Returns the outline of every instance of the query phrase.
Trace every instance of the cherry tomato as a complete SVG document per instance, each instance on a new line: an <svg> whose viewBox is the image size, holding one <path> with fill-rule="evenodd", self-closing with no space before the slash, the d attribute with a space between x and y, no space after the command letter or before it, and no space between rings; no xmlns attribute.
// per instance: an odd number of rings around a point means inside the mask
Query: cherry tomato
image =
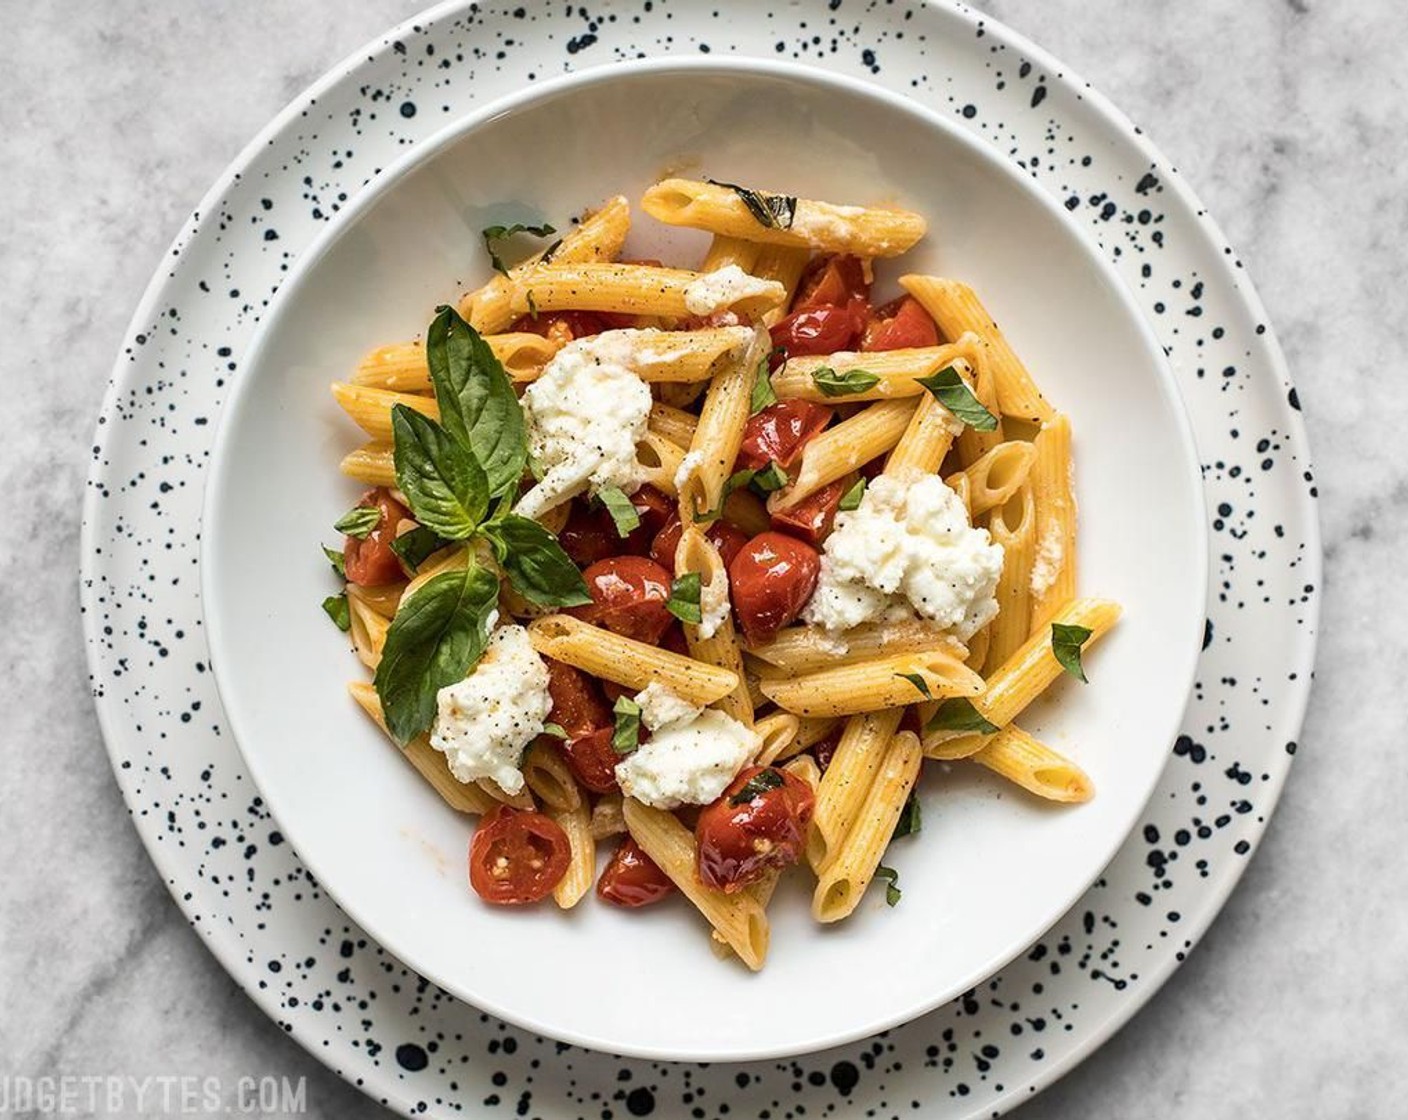
<svg viewBox="0 0 1408 1120"><path fill-rule="evenodd" d="M702 810L696 823L697 869L701 883L731 894L760 879L769 869L785 867L797 861L805 847L806 833L814 811L815 797L808 783L780 768L750 766L741 771L727 788L721 798Z"/></svg>
<svg viewBox="0 0 1408 1120"><path fill-rule="evenodd" d="M752 538L728 568L733 604L743 631L750 642L766 641L785 625L796 619L814 591L819 573L820 559L816 549L794 537L775 531L767 531Z"/></svg>
<svg viewBox="0 0 1408 1120"><path fill-rule="evenodd" d="M650 559L636 556L617 556L593 563L582 574L593 600L591 604L569 608L569 612L584 621L602 626L626 637L653 644L658 641L674 619L665 606L670 596L671 576L665 568Z"/></svg>
<svg viewBox="0 0 1408 1120"><path fill-rule="evenodd" d="M715 520L705 530L705 536L718 550L726 568L747 542L748 535L736 526L723 520ZM656 536L650 548L650 557L670 572L674 570L675 554L683 531L678 514L673 514Z"/></svg>
<svg viewBox="0 0 1408 1120"><path fill-rule="evenodd" d="M548 719L563 728L569 739L580 737L600 728L613 726L613 716L593 679L574 667L549 658L544 658L549 674L548 688L552 703Z"/></svg>
<svg viewBox="0 0 1408 1120"><path fill-rule="evenodd" d="M857 257L832 255L816 258L805 271L798 287L798 293L792 305L792 311L823 305L845 306L853 299L869 300L870 286L865 279L864 266Z"/></svg>
<svg viewBox="0 0 1408 1120"><path fill-rule="evenodd" d="M863 300L854 299L845 305L823 304L792 312L770 328L771 339L774 347L784 352L786 356L823 355L849 349L864 327L868 307Z"/></svg>
<svg viewBox="0 0 1408 1120"><path fill-rule="evenodd" d="M768 406L749 418L745 426L736 467L757 470L765 468L770 461L776 461L783 469L789 469L795 462L806 443L826 427L834 415L834 409L820 404L790 398Z"/></svg>
<svg viewBox="0 0 1408 1120"><path fill-rule="evenodd" d="M812 545L819 545L830 532L842 497L855 479L843 478L828 485L797 504L772 516L772 527L776 530L794 535Z"/></svg>
<svg viewBox="0 0 1408 1120"><path fill-rule="evenodd" d="M654 538L666 524L672 516L677 516L677 503L673 501L659 489L647 484L640 487L631 497L632 503L641 521L641 529L649 538Z"/></svg>
<svg viewBox="0 0 1408 1120"><path fill-rule="evenodd" d="M648 485L638 489L631 499L642 524L622 539L610 513L603 505L580 499L574 501L567 521L558 535L559 542L572 560L582 568L615 555L646 555L655 536L673 513L674 505L660 490Z"/></svg>
<svg viewBox="0 0 1408 1120"><path fill-rule="evenodd" d="M906 296L871 312L864 328L860 349L864 351L876 351L935 346L939 344L939 333L936 325L928 313L912 296Z"/></svg>
<svg viewBox="0 0 1408 1120"><path fill-rule="evenodd" d="M560 311L537 316L525 315L514 321L508 329L512 332L522 332L538 334L563 345L574 340L594 335L610 328L605 318L592 312L576 311Z"/></svg>
<svg viewBox="0 0 1408 1120"><path fill-rule="evenodd" d="M516 905L538 901L550 894L563 876L569 864L571 851L567 835L557 823L543 814L499 805L482 818L470 842L468 863L471 887L487 902L498 905Z"/></svg>
<svg viewBox="0 0 1408 1120"><path fill-rule="evenodd" d="M396 539L398 522L411 516L408 510L392 497L389 490L382 486L362 494L356 508L376 508L380 514L380 521L364 540L347 535L343 551L345 572L349 582L363 586L376 586L394 582L405 577L400 560L390 547L391 542Z"/></svg>
<svg viewBox="0 0 1408 1120"><path fill-rule="evenodd" d="M603 900L625 908L639 908L661 900L675 890L675 885L634 840L627 837L617 849L598 881L595 893Z"/></svg>
<svg viewBox="0 0 1408 1120"><path fill-rule="evenodd" d="M619 788L614 769L621 759L612 745L614 721L606 726L566 740L552 740L563 755L575 778L590 791L597 793L613 792Z"/></svg>

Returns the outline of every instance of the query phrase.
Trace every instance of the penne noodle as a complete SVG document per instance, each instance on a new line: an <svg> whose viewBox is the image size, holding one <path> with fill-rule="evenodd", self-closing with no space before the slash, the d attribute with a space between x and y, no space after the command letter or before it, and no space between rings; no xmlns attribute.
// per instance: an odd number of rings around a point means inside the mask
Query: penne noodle
<svg viewBox="0 0 1408 1120"><path fill-rule="evenodd" d="M800 750L806 750L829 737L841 722L840 717L798 717L799 725L795 742Z"/></svg>
<svg viewBox="0 0 1408 1120"><path fill-rule="evenodd" d="M1051 419L1036 436L1030 478L1036 507L1035 554L1031 575L1032 621L1034 629L1045 625L1057 611L1075 596L1077 561L1076 534L1076 506L1072 483L1071 433L1068 419L1059 413Z"/></svg>
<svg viewBox="0 0 1408 1120"><path fill-rule="evenodd" d="M592 807L590 828L594 839L600 840L611 836L625 833L626 829L622 806L623 799L621 793L610 793L600 797Z"/></svg>
<svg viewBox="0 0 1408 1120"><path fill-rule="evenodd" d="M1009 725L992 737L986 745L971 756L972 760L1042 798L1063 803L1087 802L1093 795L1093 784L1083 770L1073 762L1014 725Z"/></svg>
<svg viewBox="0 0 1408 1120"><path fill-rule="evenodd" d="M905 803L917 781L923 757L918 737L906 730L894 736L886 748L883 760L861 807L855 823L830 862L820 873L813 897L812 914L820 922L829 923L842 919L854 911L872 880L891 838Z"/></svg>
<svg viewBox="0 0 1408 1120"><path fill-rule="evenodd" d="M1037 454L1035 444L1020 440L1008 440L993 447L960 473L945 479L946 483L963 497L969 509L970 517L975 517L1005 503L1026 482Z"/></svg>
<svg viewBox="0 0 1408 1120"><path fill-rule="evenodd" d="M405 581L381 586L367 587L356 584L347 583L347 593L350 599L359 600L372 610L388 620L393 617L406 587Z"/></svg>
<svg viewBox="0 0 1408 1120"><path fill-rule="evenodd" d="M648 421L650 431L668 440L684 450L690 448L698 422L698 417L681 409L657 401L651 408Z"/></svg>
<svg viewBox="0 0 1408 1120"><path fill-rule="evenodd" d="M793 300L802 275L810 257L810 252L807 248L769 245L760 247L754 266L746 271L760 278L774 280L782 284L785 290L785 297L778 306L764 313L761 320L764 326L771 327L784 318Z"/></svg>
<svg viewBox="0 0 1408 1120"><path fill-rule="evenodd" d="M698 270L702 273L707 273L732 265L737 266L745 272L753 274L754 265L759 255L760 247L757 243L734 237L715 235Z"/></svg>
<svg viewBox="0 0 1408 1120"><path fill-rule="evenodd" d="M762 739L762 745L754 761L758 765L767 765L787 759L798 753L802 748L795 745L800 722L797 716L779 711L757 720L753 727Z"/></svg>
<svg viewBox="0 0 1408 1120"><path fill-rule="evenodd" d="M770 352L771 341L767 332L758 327L749 346L739 361L715 374L706 395L690 446L675 480L679 495L680 518L683 524L690 525L708 512L722 509L724 486L734 465L749 415L751 393L761 364Z"/></svg>
<svg viewBox="0 0 1408 1120"><path fill-rule="evenodd" d="M1029 638L1031 614L1031 572L1035 549L1035 511L1031 488L1023 484L1007 502L991 511L988 527L993 541L1003 548L1003 565L996 592L999 611L988 628L990 643L984 664L989 673L994 672Z"/></svg>
<svg viewBox="0 0 1408 1120"><path fill-rule="evenodd" d="M390 444L392 437L392 409L397 404L403 404L435 420L439 421L439 409L434 398L423 395L404 393L343 383L332 383L331 390L334 398L353 421L375 440Z"/></svg>
<svg viewBox="0 0 1408 1120"><path fill-rule="evenodd" d="M691 655L696 661L720 667L736 675L737 683L734 689L716 702L715 706L740 723L752 728L754 721L754 709L745 678L743 660L729 605L729 581L719 551L698 526L692 524L683 531L675 552L675 570L677 574L698 573L701 581L700 601L704 607L716 599L723 604L724 613L713 632L705 637L702 625L683 623L683 631Z"/></svg>
<svg viewBox="0 0 1408 1120"><path fill-rule="evenodd" d="M595 876L596 847L591 825L592 813L579 793L575 806L568 808L548 808L548 814L563 830L569 841L571 855L567 869L553 890L554 901L561 909L571 909L591 890Z"/></svg>
<svg viewBox="0 0 1408 1120"><path fill-rule="evenodd" d="M916 652L937 647L946 647L957 657L967 656L964 647L944 629L927 620L906 619L865 624L848 631L842 636L831 636L824 629L806 626L793 626L778 632L770 641L748 648L750 654L793 675L803 674L830 667L869 660L884 653L894 654Z"/></svg>
<svg viewBox="0 0 1408 1120"><path fill-rule="evenodd" d="M432 389L424 344L418 341L378 347L363 358L350 379L352 384L401 392L429 393ZM517 332L487 336L483 339L514 381L534 380L560 347L557 342L536 333Z"/></svg>
<svg viewBox="0 0 1408 1120"><path fill-rule="evenodd" d="M694 835L673 815L628 798L623 801L624 817L631 836L723 938L738 957L753 971L761 968L768 948L769 926L763 907L747 890L730 895L704 886L696 874L696 845Z"/></svg>
<svg viewBox="0 0 1408 1120"><path fill-rule="evenodd" d="M711 665L598 628L567 615L555 614L534 620L528 627L530 639L539 653L604 679L638 691L653 681L658 682L692 704L707 706L723 698L738 686L739 678L735 672Z"/></svg>
<svg viewBox="0 0 1408 1120"><path fill-rule="evenodd" d="M653 430L649 430L641 443L637 444L637 461L642 469L642 482L653 486L672 498L677 496L676 477L686 454L685 450Z"/></svg>
<svg viewBox="0 0 1408 1120"><path fill-rule="evenodd" d="M530 791L526 787L515 794L511 794L504 790L492 779L482 778L473 783L493 800L516 809L531 810L535 809L535 802Z"/></svg>
<svg viewBox="0 0 1408 1120"><path fill-rule="evenodd" d="M923 651L885 656L780 680L761 680L761 692L785 710L804 716L850 715L918 702L927 698L908 677L917 676L924 681L932 698L977 695L983 689L983 681L945 646Z"/></svg>
<svg viewBox="0 0 1408 1120"><path fill-rule="evenodd" d="M886 747L897 731L904 710L894 708L855 716L847 720L832 759L817 788L813 820L807 843L807 859L814 871L821 872L831 862L858 815L871 785L882 764Z"/></svg>
<svg viewBox="0 0 1408 1120"><path fill-rule="evenodd" d="M649 265L595 262L575 264L554 262L536 265L513 278L512 307L517 314L571 310L655 316L671 320L683 319L695 313L690 308L690 289L707 274ZM749 288L715 310L732 311L741 316L755 316L781 303L786 294L781 284L767 280Z"/></svg>
<svg viewBox="0 0 1408 1120"><path fill-rule="evenodd" d="M916 473L927 475L938 471L957 436L965 426L932 395L926 392L920 399L903 434L886 461L884 473L893 477ZM952 366L966 375L969 367L965 361L959 359Z"/></svg>
<svg viewBox="0 0 1408 1120"><path fill-rule="evenodd" d="M561 752L540 739L528 746L520 765L526 784L540 804L551 810L571 810L581 806L582 796L571 770Z"/></svg>
<svg viewBox="0 0 1408 1120"><path fill-rule="evenodd" d="M776 513L790 508L828 484L846 475L895 447L908 427L918 402L911 397L874 403L809 440L803 448L800 466L790 484L770 497L768 501L769 510Z"/></svg>
<svg viewBox="0 0 1408 1120"><path fill-rule="evenodd" d="M375 670L381 660L381 655L390 621L358 597L348 594L348 601L351 638L359 658L367 668Z"/></svg>
<svg viewBox="0 0 1408 1120"><path fill-rule="evenodd" d="M773 376L773 388L780 399L799 399L828 404L864 402L927 395L919 380L962 360L965 379L971 376L967 359L971 348L965 343L910 349L868 352L843 351L831 354L790 358ZM879 379L874 385L859 391L838 396L829 396L817 385L815 374L828 370L841 374L857 371L868 373Z"/></svg>
<svg viewBox="0 0 1408 1120"><path fill-rule="evenodd" d="M760 222L737 191L719 183L673 178L655 184L642 195L641 204L646 213L664 223L770 244L803 247L833 253L844 253L862 257L893 257L906 251L925 235L926 223L922 216L908 211L846 206L795 198L790 220L775 219L766 225Z"/></svg>
<svg viewBox="0 0 1408 1120"><path fill-rule="evenodd" d="M374 440L351 452L342 459L340 466L342 473L366 485L392 487L396 486L393 445L388 441Z"/></svg>

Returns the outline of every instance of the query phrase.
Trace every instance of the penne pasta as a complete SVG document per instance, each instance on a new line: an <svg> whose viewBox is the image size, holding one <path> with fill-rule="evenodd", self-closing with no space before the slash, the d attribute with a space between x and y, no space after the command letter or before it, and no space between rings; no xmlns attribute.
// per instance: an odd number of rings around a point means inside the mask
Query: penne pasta
<svg viewBox="0 0 1408 1120"><path fill-rule="evenodd" d="M540 654L563 662L601 678L639 691L655 680L692 704L707 706L723 698L738 686L739 678L735 672L711 665L598 628L566 615L555 614L534 620L528 627L530 639Z"/></svg>
<svg viewBox="0 0 1408 1120"><path fill-rule="evenodd" d="M403 404L435 420L439 420L439 409L433 397L373 388L345 383L332 383L331 390L334 398L352 420L360 426L372 439L390 444L392 437L392 408L398 404Z"/></svg>
<svg viewBox="0 0 1408 1120"><path fill-rule="evenodd" d="M804 199L792 199L790 219L775 218L764 225L734 188L719 183L675 178L664 180L647 189L641 200L642 209L661 222L769 244L805 247L825 252L850 254L862 257L894 257L906 251L925 235L926 223L922 216L908 211L845 206Z"/></svg>
<svg viewBox="0 0 1408 1120"><path fill-rule="evenodd" d="M927 392L918 380L961 361L965 377L970 377L968 361L969 345L965 343L922 348L869 352L844 351L831 354L790 358L773 376L773 388L780 399L799 399L829 404L862 402L918 396ZM827 371L843 374L862 371L879 379L873 386L839 396L828 396L816 382L816 375Z"/></svg>
<svg viewBox="0 0 1408 1120"><path fill-rule="evenodd" d="M925 651L891 655L779 680L761 680L761 692L785 710L804 716L834 716L855 714L919 702L927 697L909 677L919 677L928 689L928 697L976 696L983 688L982 679L964 665L962 660L944 646Z"/></svg>
<svg viewBox="0 0 1408 1120"><path fill-rule="evenodd" d="M783 285L785 292L784 301L762 315L762 324L767 327L772 327L786 315L810 256L810 251L805 248L774 245L760 246L754 265L746 271L762 279L775 280Z"/></svg>
<svg viewBox="0 0 1408 1120"><path fill-rule="evenodd" d="M754 721L754 708L745 679L743 661L729 605L729 579L718 551L698 526L691 524L681 535L675 554L675 570L677 574L698 573L701 582L700 601L707 614L710 603L722 603L722 618L712 619L712 627L687 623L682 626L691 656L697 661L722 668L734 674L738 682L732 691L718 700L715 706L737 721L752 728Z"/></svg>
<svg viewBox="0 0 1408 1120"><path fill-rule="evenodd" d="M945 479L946 483L963 497L973 518L1007 502L1027 480L1037 454L1035 444L1020 440L1009 440L995 446L958 474Z"/></svg>
<svg viewBox="0 0 1408 1120"><path fill-rule="evenodd" d="M907 474L932 474L938 471L958 434L963 430L964 425L932 395L926 392L920 399L903 434L886 461L884 473L893 477L901 477ZM968 368L966 362L959 360L953 364L955 369L966 372Z"/></svg>
<svg viewBox="0 0 1408 1120"><path fill-rule="evenodd" d="M798 717L786 712L775 712L756 721L754 728L762 740L762 745L754 761L758 765L767 765L790 758L802 749L796 742L800 722Z"/></svg>
<svg viewBox="0 0 1408 1120"><path fill-rule="evenodd" d="M539 803L551 810L573 810L582 804L582 796L571 770L560 751L540 740L529 745L519 766L527 785Z"/></svg>
<svg viewBox="0 0 1408 1120"><path fill-rule="evenodd" d="M774 514L790 508L824 487L892 449L900 440L909 424L918 402L911 397L874 403L811 439L803 448L800 465L790 484L770 497L768 507Z"/></svg>
<svg viewBox="0 0 1408 1120"><path fill-rule="evenodd" d="M511 299L516 314L572 310L653 316L671 320L683 319L695 313L691 308L691 289L708 274L687 270L635 264L595 262L576 264L555 262L536 265L514 278ZM786 294L781 284L767 280L747 288L714 310L732 311L742 316L755 316L781 303Z"/></svg>
<svg viewBox="0 0 1408 1120"><path fill-rule="evenodd" d="M622 806L623 799L621 793L611 793L600 796L592 807L590 825L593 838L599 840L615 835L624 834L626 830Z"/></svg>
<svg viewBox="0 0 1408 1120"><path fill-rule="evenodd" d="M1024 485L1006 502L992 511L988 525L993 541L1003 548L1003 566L996 593L999 612L988 628L990 642L985 662L988 672L993 672L1027 641L1031 627L1031 572L1035 549L1035 510L1030 486Z"/></svg>
<svg viewBox="0 0 1408 1120"><path fill-rule="evenodd" d="M792 675L807 673L830 667L869 660L882 654L910 653L945 646L957 657L967 656L964 647L944 629L927 620L906 619L902 620L866 624L846 632L843 637L829 635L824 629L806 626L795 626L783 629L770 641L748 648L750 654Z"/></svg>
<svg viewBox="0 0 1408 1120"><path fill-rule="evenodd" d="M380 347L372 351L359 363L350 380L352 384L400 392L429 393L432 389L424 344L417 341ZM483 339L514 381L527 381L536 378L561 346L555 341L536 333L517 332L487 336Z"/></svg>
<svg viewBox="0 0 1408 1120"><path fill-rule="evenodd" d="M751 392L760 366L770 352L771 342L766 331L758 329L741 359L716 374L711 381L690 446L676 477L682 523L689 526L711 511L722 510L724 486L734 465L749 414Z"/></svg>
<svg viewBox="0 0 1408 1120"><path fill-rule="evenodd" d="M389 441L372 440L346 455L341 461L340 470L346 475L367 485L392 487L396 485L393 448Z"/></svg>
<svg viewBox="0 0 1408 1120"><path fill-rule="evenodd" d="M1093 784L1083 770L1073 762L1014 725L1009 725L990 739L986 745L971 756L973 760L1045 800L1069 803L1088 801L1093 795Z"/></svg>
<svg viewBox="0 0 1408 1120"><path fill-rule="evenodd" d="M883 762L886 747L897 732L903 709L893 708L851 717L846 722L830 764L822 776L817 788L813 821L808 837L806 856L813 870L819 873L830 864L857 817L871 785Z"/></svg>
<svg viewBox="0 0 1408 1120"><path fill-rule="evenodd" d="M1032 622L1034 629L1043 626L1075 595L1077 559L1076 538L1076 506L1072 484L1071 433L1068 418L1058 414L1051 419L1036 436L1030 476L1036 511L1036 547L1031 576Z"/></svg>
<svg viewBox="0 0 1408 1120"><path fill-rule="evenodd" d="M731 895L703 886L696 873L696 845L694 835L670 813L648 807L628 797L623 803L625 821L631 836L723 938L738 957L753 971L761 968L768 949L769 927L763 907L751 893L743 890Z"/></svg>
<svg viewBox="0 0 1408 1120"><path fill-rule="evenodd" d="M690 447L698 424L698 417L681 409L658 401L652 405L648 420L649 430L685 450Z"/></svg>
<svg viewBox="0 0 1408 1120"><path fill-rule="evenodd" d="M596 846L592 828L592 814L585 800L579 794L575 805L569 808L549 808L548 814L562 829L568 839L571 854L567 869L552 891L554 900L561 909L572 909L591 889L595 878Z"/></svg>
<svg viewBox="0 0 1408 1120"><path fill-rule="evenodd" d="M359 658L367 668L374 670L380 664L382 650L391 621L376 611L362 599L348 594L350 635Z"/></svg>
<svg viewBox="0 0 1408 1120"><path fill-rule="evenodd" d="M752 275L761 248L758 243L735 237L715 235L699 268L700 273L711 272L732 265Z"/></svg>
<svg viewBox="0 0 1408 1120"><path fill-rule="evenodd" d="M642 482L653 486L672 498L677 496L676 477L684 460L687 451L653 430L648 430L644 439L637 447L637 461L642 469Z"/></svg>
<svg viewBox="0 0 1408 1120"><path fill-rule="evenodd" d="M347 588L348 599L357 599L388 620L393 617L406 587L405 581L385 585L370 587L348 583Z"/></svg>

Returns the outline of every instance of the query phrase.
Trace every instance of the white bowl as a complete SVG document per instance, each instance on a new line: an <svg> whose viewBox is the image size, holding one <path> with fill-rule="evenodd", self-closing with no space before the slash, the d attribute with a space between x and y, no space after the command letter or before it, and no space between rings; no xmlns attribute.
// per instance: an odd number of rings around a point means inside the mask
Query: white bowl
<svg viewBox="0 0 1408 1120"><path fill-rule="evenodd" d="M1077 899L1116 851L1152 790L1183 712L1202 635L1206 546L1199 472L1188 426L1161 351L1121 282L1051 199L997 153L934 115L874 86L772 62L713 59L620 64L541 84L451 126L383 172L336 220L283 285L238 376L219 436L204 515L203 585L212 661L231 728L276 819L320 884L380 943L426 977L484 1010L554 1038L619 1053L669 1059L742 1060L804 1052L842 1043L905 1021L971 988L1027 947ZM971 765L930 766L923 783L924 831L891 849L905 897L891 910L874 890L850 920L828 929L812 923L801 883L786 883L772 904L772 953L760 975L710 955L704 923L681 899L645 912L623 912L587 899L574 911L492 909L470 892L464 864L471 822L447 809L345 695L345 682L366 675L318 606L333 584L318 547L360 488L337 473L337 460L360 441L327 392L371 347L421 334L438 304L490 275L478 231L495 222L565 218L618 192L636 199L647 184L675 170L840 202L896 202L928 216L931 232L903 268L963 277L980 292L1052 401L1073 419L1080 507L1081 591L1121 600L1127 616L1088 661L1090 686L1063 680L1022 725L1079 761L1097 784L1095 800L1079 807L1049 807ZM630 255L697 260L704 235L660 227L638 213Z"/></svg>

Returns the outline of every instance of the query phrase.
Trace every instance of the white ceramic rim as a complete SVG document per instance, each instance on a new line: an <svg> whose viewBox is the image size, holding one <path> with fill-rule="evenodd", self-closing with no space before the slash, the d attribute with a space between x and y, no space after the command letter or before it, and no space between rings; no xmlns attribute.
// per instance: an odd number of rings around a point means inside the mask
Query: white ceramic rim
<svg viewBox="0 0 1408 1120"><path fill-rule="evenodd" d="M979 139L925 107L871 83L786 62L738 56L633 60L586 68L528 86L449 123L391 163L340 211L299 257L261 317L243 361L243 373L222 410L203 499L200 570L207 643L222 710L244 762L294 851L340 908L381 945L409 967L472 1006L522 1028L586 1048L633 1057L672 1061L754 1061L814 1052L849 1043L919 1017L987 979L1027 950L1081 898L1123 845L1156 788L1163 768L1152 770L1146 786L1130 801L1126 823L1108 839L1098 863L1086 877L1076 879L1060 906L1035 929L1019 931L993 950L979 970L893 1013L803 1042L759 1048L712 1047L685 1052L656 1049L571 1031L477 995L380 936L375 913L348 903L322 869L303 854L301 823L280 814L277 794L266 784L258 753L243 749L250 722L227 675L221 612L212 608L224 558L207 526L216 505L238 476L231 441L251 397L251 371L259 367L266 344L291 297L306 282L328 250L407 175L491 120L525 109L546 98L631 75L700 72L761 74L844 91L913 117L964 147L1008 179L1050 218L1072 233L1139 333L1157 372L1157 387L1171 415L1184 458L1197 477L1189 491L1193 507L1183 512L1198 531L1192 601L1187 605L1188 637L1179 671L1169 675L1169 689L1186 698L1195 680L1205 616L1208 539L1199 460L1188 415L1165 353L1123 279L1085 230L1076 224L1054 198ZM1185 710L1180 708L1177 722L1150 740L1172 743Z"/></svg>

